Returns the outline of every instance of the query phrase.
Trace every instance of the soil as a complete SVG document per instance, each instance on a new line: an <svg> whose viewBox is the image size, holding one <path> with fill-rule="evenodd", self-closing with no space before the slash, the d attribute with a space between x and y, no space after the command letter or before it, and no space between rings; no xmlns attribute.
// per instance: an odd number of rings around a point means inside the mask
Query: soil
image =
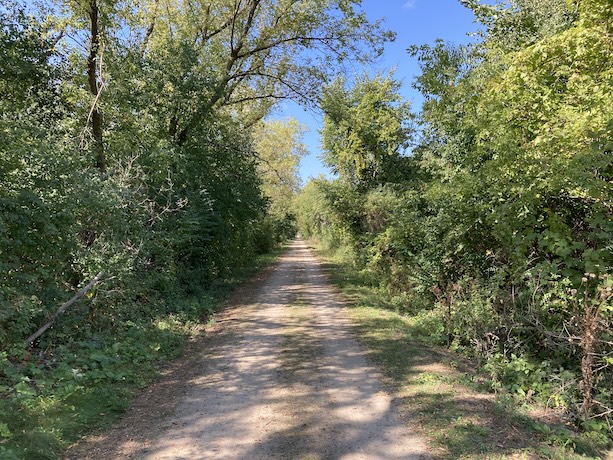
<svg viewBox="0 0 613 460"><path fill-rule="evenodd" d="M86 438L68 451L66 459L250 459L425 459L433 457L424 440L414 433L408 421L401 416L401 402L393 398L382 383L379 371L367 358L367 353L354 336L353 327L345 315L342 301L328 283L318 262L302 241L296 241L276 265L237 293L227 307L210 326L191 343L187 355L167 368L160 379L139 396L117 426L107 433Z"/></svg>

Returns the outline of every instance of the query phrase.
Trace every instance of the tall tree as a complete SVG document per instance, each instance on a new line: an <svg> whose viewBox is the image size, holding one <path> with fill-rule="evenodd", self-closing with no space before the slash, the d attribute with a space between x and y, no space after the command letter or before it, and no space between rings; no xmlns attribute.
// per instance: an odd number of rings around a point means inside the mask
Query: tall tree
<svg viewBox="0 0 613 460"><path fill-rule="evenodd" d="M270 201L270 206L269 210L271 214L280 218L293 214L292 207L293 198L300 188L299 166L300 160L306 153L306 148L302 141L302 137L305 129L297 120L291 118L286 120L268 120L257 125L254 129L254 145L259 163L258 169L263 181L263 191Z"/></svg>
<svg viewBox="0 0 613 460"><path fill-rule="evenodd" d="M315 104L322 85L341 71L348 60L367 62L380 53L384 42L392 38L392 34L383 30L379 22L370 23L359 9L360 0L301 0L233 0L197 1L140 0L116 5L98 5L108 23L105 32L108 43L115 42L120 56L129 50L142 58L141 65L160 58L172 59L169 53L190 55L189 65L171 70L178 73L176 81L169 80L166 90L177 96L182 84L199 74L207 83L193 89L187 102L175 97L175 109L168 122L170 135L181 144L205 118L214 106L224 106L236 114L242 113L246 124L252 124L265 116L272 104L283 99L292 98L306 104Z"/></svg>
<svg viewBox="0 0 613 460"><path fill-rule="evenodd" d="M411 118L409 104L403 100L399 93L399 83L394 80L391 74L385 77L379 75L373 78L365 76L358 79L353 87L348 89L344 78L339 78L325 90L322 100L322 108L325 114L322 135L323 161L348 184L355 186L367 186L392 180L398 160L406 149L411 131L409 122Z"/></svg>
<svg viewBox="0 0 613 460"><path fill-rule="evenodd" d="M89 49L87 59L87 77L89 90L93 98L92 106L90 112L91 123L94 142L94 151L96 167L102 172L106 171L106 161L104 147L102 117L98 102L101 93L100 70L102 65L100 15L98 0L89 0L88 4L87 15L89 19Z"/></svg>

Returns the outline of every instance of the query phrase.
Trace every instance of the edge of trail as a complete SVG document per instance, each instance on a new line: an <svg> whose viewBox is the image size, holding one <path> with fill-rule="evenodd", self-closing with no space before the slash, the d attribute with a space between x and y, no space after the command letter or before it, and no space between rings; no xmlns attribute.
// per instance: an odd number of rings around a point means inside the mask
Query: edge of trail
<svg viewBox="0 0 613 460"><path fill-rule="evenodd" d="M278 262L234 293L214 322L192 341L184 356L167 367L157 381L141 393L116 426L107 432L87 437L68 451L67 459L112 459L131 458L154 459L207 458L261 459L276 458L345 459L416 459L432 457L428 444L411 428L411 421L402 415L401 404L383 383L380 371L368 358L368 352L358 341L355 328L344 312L344 299L328 280L319 262L303 241L295 240Z"/></svg>

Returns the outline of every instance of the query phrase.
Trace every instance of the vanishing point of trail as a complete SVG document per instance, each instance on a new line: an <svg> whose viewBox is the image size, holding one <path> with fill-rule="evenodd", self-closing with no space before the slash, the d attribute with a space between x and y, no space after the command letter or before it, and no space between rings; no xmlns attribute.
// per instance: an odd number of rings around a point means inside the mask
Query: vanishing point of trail
<svg viewBox="0 0 613 460"><path fill-rule="evenodd" d="M344 314L341 301L326 280L316 259L302 241L296 241L278 263L259 280L240 290L228 309L221 313L213 329L191 344L188 355L169 368L160 380L141 395L116 428L103 435L91 437L71 450L68 458L123 459L310 459L416 459L429 457L425 443L416 436L398 414L398 405L380 384L378 370L365 358L366 352L353 336L352 326Z"/></svg>

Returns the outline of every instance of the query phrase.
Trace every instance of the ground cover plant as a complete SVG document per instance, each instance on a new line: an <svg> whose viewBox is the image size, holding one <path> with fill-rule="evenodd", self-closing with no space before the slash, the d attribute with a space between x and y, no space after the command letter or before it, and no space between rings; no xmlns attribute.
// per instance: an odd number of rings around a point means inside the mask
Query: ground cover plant
<svg viewBox="0 0 613 460"><path fill-rule="evenodd" d="M238 270L232 276L214 283L205 291L192 296L174 297L172 305L166 305L162 299L156 306L132 304L134 309L141 308L141 314L115 321L114 328L84 334L88 338L72 333L82 319L82 312L71 312L62 317L61 322L51 334L55 340L63 342L51 347L48 341L40 341L45 347L32 348L19 359L3 354L3 398L0 405L3 414L1 423L3 440L0 450L1 458L59 458L64 450L83 434L108 428L128 407L133 396L156 377L165 363L181 354L189 338L201 332L202 325L214 320L215 314L233 289L275 260L281 248L277 248L269 254L258 258L253 263Z"/></svg>

